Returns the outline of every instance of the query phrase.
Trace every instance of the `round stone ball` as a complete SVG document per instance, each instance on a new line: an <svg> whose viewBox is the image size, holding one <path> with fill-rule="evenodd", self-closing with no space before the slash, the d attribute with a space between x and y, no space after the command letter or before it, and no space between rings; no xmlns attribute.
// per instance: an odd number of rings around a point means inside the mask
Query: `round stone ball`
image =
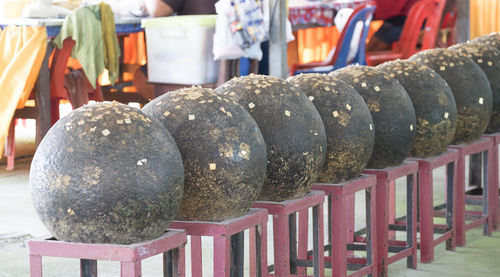
<svg viewBox="0 0 500 277"><path fill-rule="evenodd" d="M375 140L373 152L367 167L377 169L400 165L408 154L412 146L416 129L416 124L415 111L408 95L403 87L393 78L383 71L367 66L349 66L332 72L330 74L346 82L355 88L358 93L362 96L370 111L374 122L375 134Z"/></svg>
<svg viewBox="0 0 500 277"><path fill-rule="evenodd" d="M303 91L314 105L321 116L325 127L327 142L326 158L324 167L318 179L319 182L326 183L340 183L358 177L361 172L366 166L371 156L373 148L375 133L373 122L370 112L363 99L352 86L335 77L324 74L301 74L288 79L289 82Z"/></svg>
<svg viewBox="0 0 500 277"><path fill-rule="evenodd" d="M219 221L244 215L255 201L261 190L265 177L267 156L264 139L256 123L247 111L229 98L214 94L213 90L197 87L192 87L166 93L144 106L143 111L162 122L175 139L181 153L185 170L185 182L183 199L176 220Z"/></svg>
<svg viewBox="0 0 500 277"><path fill-rule="evenodd" d="M377 68L383 70L398 81L404 88L408 94L413 104L415 111L417 124L415 138L414 142L409 154L410 157L426 158L436 156L446 151L447 147L452 141L454 136L457 123L457 112L455 100L452 92L445 80L427 66L408 60L398 60L380 64Z"/></svg>
<svg viewBox="0 0 500 277"><path fill-rule="evenodd" d="M483 35L476 38L471 41L472 42L477 42L479 43L488 45L497 48L500 52L500 32L491 32L493 33Z"/></svg>
<svg viewBox="0 0 500 277"><path fill-rule="evenodd" d="M472 59L462 56L458 52L445 49L430 49L415 54L410 59L430 67L437 73L447 82L453 93L457 108L457 126L454 138L451 144L459 144L468 143L478 139L485 131L492 114L492 108L493 104L492 93L487 77L481 69Z"/></svg>
<svg viewBox="0 0 500 277"><path fill-rule="evenodd" d="M58 240L87 243L129 244L154 239L161 236L175 216L181 202L184 178L181 156L172 137L162 124L135 108L113 102L89 105L78 108L55 123L38 146L31 165L30 176L31 195L35 209L45 226Z"/></svg>
<svg viewBox="0 0 500 277"><path fill-rule="evenodd" d="M450 50L457 51L464 56L472 59L483 71L487 77L492 91L493 101L493 106L492 115L487 126L486 133L493 133L500 132L500 51L493 47L486 44L477 42L473 43L462 43L449 48Z"/></svg>
<svg viewBox="0 0 500 277"><path fill-rule="evenodd" d="M216 93L229 96L240 104L250 113L257 123L265 140L268 154L266 179L258 200L279 201L301 197L307 194L321 172L324 163L326 150L326 138L324 126L318 111L304 93L294 86L284 80L268 76L251 74L251 75L232 79L216 89Z"/></svg>

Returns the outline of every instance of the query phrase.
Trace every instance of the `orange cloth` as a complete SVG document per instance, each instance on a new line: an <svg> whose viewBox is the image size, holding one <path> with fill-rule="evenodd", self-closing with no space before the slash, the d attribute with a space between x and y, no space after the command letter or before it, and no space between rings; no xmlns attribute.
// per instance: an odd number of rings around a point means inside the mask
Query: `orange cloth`
<svg viewBox="0 0 500 277"><path fill-rule="evenodd" d="M3 153L4 143L8 132L9 126L15 112L16 108L23 108L25 102L29 96L37 79L42 62L46 51L47 43L47 35L45 27L15 26L9 26L0 32L0 154Z"/></svg>
<svg viewBox="0 0 500 277"><path fill-rule="evenodd" d="M470 0L470 38L472 39L479 36L493 32L500 32L500 0Z"/></svg>

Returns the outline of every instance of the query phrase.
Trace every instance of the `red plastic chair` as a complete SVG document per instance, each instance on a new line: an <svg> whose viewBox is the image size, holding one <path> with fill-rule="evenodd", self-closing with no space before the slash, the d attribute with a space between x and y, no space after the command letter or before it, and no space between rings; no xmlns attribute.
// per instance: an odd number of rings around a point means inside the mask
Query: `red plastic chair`
<svg viewBox="0 0 500 277"><path fill-rule="evenodd" d="M399 41L394 44L391 50L387 51L381 51L367 52L367 64L373 66L388 61L398 59L405 59L422 50L435 48L438 30L446 0L420 0L411 7L401 33Z"/></svg>
<svg viewBox="0 0 500 277"><path fill-rule="evenodd" d="M299 73L326 73L342 67L346 66L350 63L355 63L363 65L366 65L365 46L365 42L373 15L376 6L369 4L364 4L357 7L350 16L343 29L338 40L337 46L333 49L334 53L330 53L325 61L305 63L302 64L298 63L293 65L290 70L290 75L295 75ZM359 46L353 61L347 61L347 58L352 39L354 34L354 30L358 22L363 22L363 27L360 35Z"/></svg>
<svg viewBox="0 0 500 277"><path fill-rule="evenodd" d="M438 39L436 43L436 47L445 48L453 45L458 42L456 30L457 11L455 7L454 9L447 12L444 15L439 32L440 37Z"/></svg>

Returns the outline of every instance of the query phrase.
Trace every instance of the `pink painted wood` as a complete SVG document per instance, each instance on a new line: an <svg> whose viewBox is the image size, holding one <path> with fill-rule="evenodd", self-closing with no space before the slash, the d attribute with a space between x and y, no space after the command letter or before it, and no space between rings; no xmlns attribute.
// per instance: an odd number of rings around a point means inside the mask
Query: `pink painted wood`
<svg viewBox="0 0 500 277"><path fill-rule="evenodd" d="M121 261L121 276L126 277L136 277L141 276L141 261L146 258L170 251L174 253L174 257L184 257L185 246L187 238L186 232L182 230L169 229L162 237L152 240L128 245L106 244L98 244L76 243L60 241L50 237L29 240L27 244L30 258L30 277L42 277L42 256L54 257L76 258L93 262L97 260ZM184 261L173 258L173 272L177 273L172 276L181 277L185 276ZM170 270L164 267L164 271Z"/></svg>
<svg viewBox="0 0 500 277"><path fill-rule="evenodd" d="M493 219L495 212L498 207L498 200L492 200L499 198L489 196L498 194L498 187L494 183L489 181L494 179L494 171L492 166L493 162L493 140L490 138L482 138L472 143L460 145L450 145L449 148L459 150L459 157L457 165L457 206L455 215L456 229L456 244L459 246L465 246L466 240L466 231L477 226L483 225L483 235L490 235L493 229ZM471 218L471 213L466 210L465 157L479 153L483 153L483 157L482 170L484 174L483 183L483 199L487 199L483 205L483 210L482 215L476 216ZM472 222L466 224L466 219L471 219ZM496 202L497 206L494 206Z"/></svg>
<svg viewBox="0 0 500 277"><path fill-rule="evenodd" d="M414 161L404 161L401 165L394 167L379 169L365 169L362 174L371 174L377 176L376 192L376 208L377 226L376 230L377 250L377 264L378 276L387 276L388 265L403 258L407 258L407 267L416 269L417 265L417 248L416 233L417 229L416 196L416 176L418 172L418 163ZM407 181L406 230L407 237L406 241L400 241L389 240L389 228L395 225L390 225L388 216L389 212L390 187L390 183L401 177L406 177ZM397 254L389 256L389 252Z"/></svg>
<svg viewBox="0 0 500 277"><path fill-rule="evenodd" d="M408 159L418 162L419 168L418 188L419 194L419 204L418 202L419 216L420 246L420 260L424 263L431 263L434 259L434 247L438 244L445 241L447 250L455 250L456 243L455 234L455 220L457 181L457 163L460 153L456 150L450 150L438 156L424 159L416 158ZM445 189L446 219L447 223L444 227L444 231L439 238L434 239L434 229L440 227L434 223L433 184L433 170L446 165L446 174Z"/></svg>
<svg viewBox="0 0 500 277"><path fill-rule="evenodd" d="M209 236L214 238L214 271L213 276L230 276L231 260L231 236L237 234L246 230L250 231L249 239L250 243L250 248L249 263L255 265L255 268L250 268L251 276L267 277L267 220L268 214L265 209L251 209L246 214L240 217L217 222L191 221L175 221L169 226L172 228L184 229L191 238L191 251L196 254L191 258L192 272L193 277L202 277L201 243L200 236Z"/></svg>
<svg viewBox="0 0 500 277"><path fill-rule="evenodd" d="M306 196L296 199L279 202L265 201L256 201L252 207L257 208L267 209L269 214L273 216L274 257L274 276L306 276L306 266L301 265L307 263L308 223L308 209L313 207L313 251L314 255L313 262L313 266L314 276L324 276L323 225L323 205L325 193L318 191L310 191ZM299 214L298 235L298 241L296 236L295 223L297 213Z"/></svg>
<svg viewBox="0 0 500 277"><path fill-rule="evenodd" d="M493 178L492 183L495 188L499 188L499 179L500 177L498 172L499 162L498 146L500 143L500 133L495 133L493 134L487 134L483 135L483 137L490 138L493 140L493 151L492 164L493 172L492 174ZM499 206L499 208L494 210L493 227L494 230L499 230L500 224L500 195L498 199L492 199L492 201L496 201L497 202L496 206ZM499 193L500 194L500 190Z"/></svg>
<svg viewBox="0 0 500 277"><path fill-rule="evenodd" d="M339 184L331 184L319 183L314 185L312 189L324 191L330 201L329 206L331 207L329 221L331 227L330 231L330 237L331 255L326 258L331 262L332 277L343 277L348 276L348 265L360 265L359 269L353 271L349 276L362 276L370 274L373 276L377 275L376 252L377 247L376 232L376 221L375 207L376 189L375 189L377 178L372 175L363 175L358 178ZM366 208L366 241L365 245L367 253L367 258L359 258L351 257L351 251L348 251L348 247L354 240L354 223L350 222L354 215L354 211L348 214L347 210L355 209L349 204L354 203L352 200L356 192L365 190L367 203ZM352 232L352 236L347 235Z"/></svg>

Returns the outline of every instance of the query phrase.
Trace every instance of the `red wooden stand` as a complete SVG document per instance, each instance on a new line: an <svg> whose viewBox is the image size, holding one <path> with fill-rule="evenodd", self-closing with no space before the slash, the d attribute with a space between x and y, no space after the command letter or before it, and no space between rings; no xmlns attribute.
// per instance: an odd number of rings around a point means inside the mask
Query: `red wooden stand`
<svg viewBox="0 0 500 277"><path fill-rule="evenodd" d="M319 191L310 191L307 195L301 198L279 202L263 201L256 201L253 206L255 208L262 208L267 209L269 214L273 216L274 258L274 266L270 272L274 271L274 275L269 276L306 276L306 267L313 267L314 276L324 276L323 224L323 205L325 193ZM313 223L312 227L313 239L313 256L312 263L307 259L308 225L308 209L313 208ZM299 214L298 233L298 240L296 227L297 213Z"/></svg>
<svg viewBox="0 0 500 277"><path fill-rule="evenodd" d="M446 249L454 251L456 246L455 235L455 215L457 183L456 180L457 171L456 166L459 156L459 152L455 150L450 150L438 156L424 159L414 158L410 159L418 162L419 166L419 177L418 186L419 196L418 200L419 218L420 244L420 258L422 263L431 263L434 259L434 247L442 242L446 241ZM446 165L446 200L445 204L434 207L433 200L433 170ZM434 224L434 209L443 209L444 207L446 211L446 224ZM440 238L434 239L434 233L441 234Z"/></svg>
<svg viewBox="0 0 500 277"><path fill-rule="evenodd" d="M457 192L456 225L456 242L458 246L464 246L466 241L465 232L470 229L483 225L483 235L490 235L493 228L493 220L495 209L498 209L498 187L489 181L493 179L493 169L492 164L493 154L493 142L491 139L483 138L470 144L464 145L452 145L448 148L459 150L459 157L457 165ZM482 170L483 196L483 211L466 211L466 195L465 172L465 157L474 154L481 154L482 160L481 166L478 170ZM466 220L472 221L466 224ZM489 197L494 194L496 197Z"/></svg>
<svg viewBox="0 0 500 277"><path fill-rule="evenodd" d="M210 236L214 238L214 271L213 276L222 277L229 277L232 269L238 272L237 274L242 276L243 266L243 247L242 238L245 230L249 230L250 251L249 256L250 276L267 276L267 220L268 214L266 210L262 209L251 209L248 213L240 217L229 219L219 222L183 221L175 221L169 226L172 228L184 229L191 238L191 255L192 277L202 277L202 255L201 236ZM239 248L230 247L235 245Z"/></svg>
<svg viewBox="0 0 500 277"><path fill-rule="evenodd" d="M181 277L185 276L185 247L187 236L185 230L175 230L169 229L164 235L159 238L152 240L128 245L106 244L97 244L77 243L58 241L53 238L34 239L27 242L30 259L30 277L42 277L42 256L70 258L75 258L80 259L80 276L85 277L93 277L97 276L97 260L121 261L121 276L126 277L137 277L142 276L141 269L141 260L163 253L164 269L164 276L170 276Z"/></svg>
<svg viewBox="0 0 500 277"><path fill-rule="evenodd" d="M324 191L328 197L329 212L328 223L329 244L324 248L328 248L330 255L327 259L331 261L332 277L359 276L369 275L377 276L376 259L376 231L376 225L375 202L376 192L375 188L377 179L374 175L364 175L359 178L338 184L331 184L319 183L313 186L313 189ZM351 214L348 210L354 207L349 203L352 196L358 191L365 190L366 196L366 243L352 243L354 234L348 230L352 223L348 221ZM353 257L348 252L358 250L366 251L366 258ZM348 270L354 272L349 275L347 273Z"/></svg>
<svg viewBox="0 0 500 277"><path fill-rule="evenodd" d="M377 176L376 192L376 207L377 227L376 231L377 249L377 269L380 276L387 276L388 265L393 263L403 258L407 258L407 267L416 269L417 265L416 220L417 222L416 203L416 177L418 170L418 163L414 161L405 161L400 165L395 167L380 169L368 169L363 172L365 174L372 174ZM406 226L401 229L401 226L389 224L389 220L390 184L398 178L406 176L407 195L406 212ZM406 230L407 241L401 241L389 239L389 230L401 230ZM389 256L389 252L396 254Z"/></svg>
<svg viewBox="0 0 500 277"><path fill-rule="evenodd" d="M498 169L499 163L498 150L498 146L500 143L500 133L496 133L492 134L486 134L482 137L493 139L493 146L492 169L493 167L492 178L493 178L490 182L495 188L499 188L499 176ZM498 230L500 226L500 196L498 200L492 200L497 202L499 208L494 210L493 227L494 230ZM476 199L480 198L482 201L482 197L474 196L468 196L467 199ZM500 190L499 193L500 194Z"/></svg>

